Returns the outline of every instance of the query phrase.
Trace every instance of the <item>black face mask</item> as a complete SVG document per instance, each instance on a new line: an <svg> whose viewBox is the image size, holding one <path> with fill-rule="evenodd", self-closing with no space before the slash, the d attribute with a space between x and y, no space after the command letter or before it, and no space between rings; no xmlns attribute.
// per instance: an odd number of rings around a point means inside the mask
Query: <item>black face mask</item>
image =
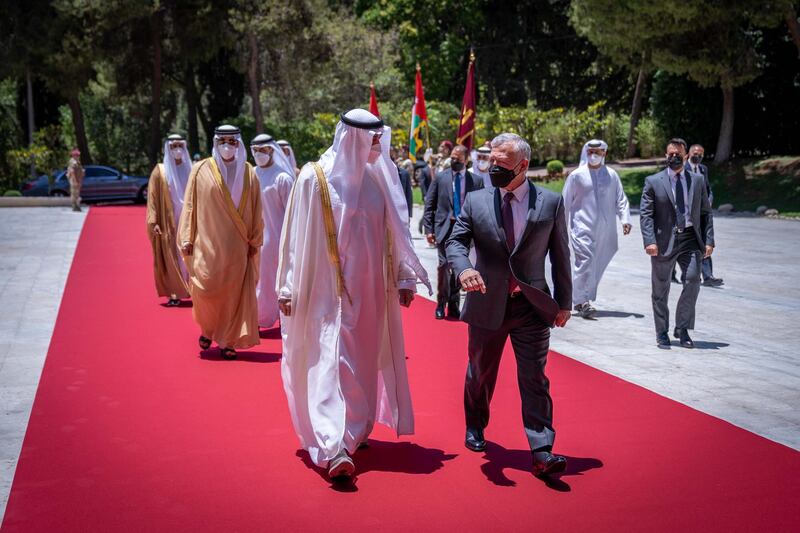
<svg viewBox="0 0 800 533"><path fill-rule="evenodd" d="M456 161L452 161L451 164L451 169L455 172L459 172L463 170L465 166L466 165L462 162Z"/></svg>
<svg viewBox="0 0 800 533"><path fill-rule="evenodd" d="M666 159L666 163L669 168L673 170L677 170L683 166L684 161L682 157L678 155L672 155Z"/></svg>
<svg viewBox="0 0 800 533"><path fill-rule="evenodd" d="M698 164L702 161L703 157L699 155L693 155L692 157L691 155L690 161L694 164Z"/></svg>
<svg viewBox="0 0 800 533"><path fill-rule="evenodd" d="M494 164L489 170L490 179L493 186L497 188L505 188L514 178L516 174L513 169L508 169Z"/></svg>

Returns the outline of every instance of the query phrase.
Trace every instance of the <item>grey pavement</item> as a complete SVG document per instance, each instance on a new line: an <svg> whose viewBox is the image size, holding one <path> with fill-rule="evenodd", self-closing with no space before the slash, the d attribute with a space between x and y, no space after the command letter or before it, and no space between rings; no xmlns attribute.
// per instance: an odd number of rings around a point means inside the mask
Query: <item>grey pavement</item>
<svg viewBox="0 0 800 533"><path fill-rule="evenodd" d="M66 281L86 213L73 213L69 207L20 207L0 209L0 520L4 513L10 488L42 369L49 345Z"/></svg>
<svg viewBox="0 0 800 533"><path fill-rule="evenodd" d="M551 342L553 350L800 451L800 358L796 349L800 334L800 221L758 218L715 217L715 230L718 247L713 256L715 276L724 278L726 284L720 288L702 288L697 306L696 330L692 334L697 347L693 350L682 349L675 341L669 350L656 348L650 293L650 259L644 253L637 218L633 216L633 233L623 237L619 231L620 250L611 263L600 285L596 306L600 311L595 320L585 320L574 315L565 328L554 330ZM412 233L417 250L434 283L436 279L436 250L427 247L413 222ZM673 284L670 293L671 321L681 286ZM421 207L415 207L415 220L420 216Z"/></svg>

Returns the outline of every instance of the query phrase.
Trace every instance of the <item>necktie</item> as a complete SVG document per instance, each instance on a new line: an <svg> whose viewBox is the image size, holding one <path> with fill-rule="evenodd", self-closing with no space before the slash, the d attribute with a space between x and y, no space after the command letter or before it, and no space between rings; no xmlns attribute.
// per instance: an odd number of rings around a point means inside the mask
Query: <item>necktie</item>
<svg viewBox="0 0 800 533"><path fill-rule="evenodd" d="M680 174L676 174L675 198L676 202L676 224L677 228L682 230L685 229L686 222L685 215L685 206L684 189L680 178Z"/></svg>
<svg viewBox="0 0 800 533"><path fill-rule="evenodd" d="M506 238L506 243L510 253L515 249L515 235L513 213L511 202L514 197L513 193L507 192L503 198L503 202L501 211L503 226ZM517 287L517 283L512 273L509 278L509 293L513 293Z"/></svg>
<svg viewBox="0 0 800 533"><path fill-rule="evenodd" d="M460 172L455 174L454 189L454 212L456 217L460 216L461 204L461 176Z"/></svg>

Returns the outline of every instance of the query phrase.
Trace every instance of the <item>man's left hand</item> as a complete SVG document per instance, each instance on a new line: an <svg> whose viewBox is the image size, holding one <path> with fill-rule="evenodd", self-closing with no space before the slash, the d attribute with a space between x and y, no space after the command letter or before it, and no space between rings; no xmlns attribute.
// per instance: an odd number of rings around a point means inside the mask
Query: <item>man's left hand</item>
<svg viewBox="0 0 800 533"><path fill-rule="evenodd" d="M714 247L709 245L706 245L705 248L705 253L704 257L706 258L711 257L711 256L713 253Z"/></svg>
<svg viewBox="0 0 800 533"><path fill-rule="evenodd" d="M632 229L632 225L628 223L624 223L622 226L624 235L628 235L631 231Z"/></svg>
<svg viewBox="0 0 800 533"><path fill-rule="evenodd" d="M564 327L569 319L571 318L571 310L559 310L555 320L555 327Z"/></svg>
<svg viewBox="0 0 800 533"><path fill-rule="evenodd" d="M258 247L250 246L249 245L248 253L248 257L252 257L258 253L259 249Z"/></svg>
<svg viewBox="0 0 800 533"><path fill-rule="evenodd" d="M414 291L407 289L399 289L399 302L401 306L409 308L411 304L415 297Z"/></svg>

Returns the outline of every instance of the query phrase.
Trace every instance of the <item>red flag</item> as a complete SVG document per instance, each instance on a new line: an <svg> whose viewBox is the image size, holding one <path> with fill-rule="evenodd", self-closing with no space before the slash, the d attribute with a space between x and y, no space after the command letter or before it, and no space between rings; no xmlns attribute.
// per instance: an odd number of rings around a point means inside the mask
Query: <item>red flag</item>
<svg viewBox="0 0 800 533"><path fill-rule="evenodd" d="M372 81L370 84L370 98L369 111L374 115L380 118L380 113L378 109L377 98L374 84Z"/></svg>
<svg viewBox="0 0 800 533"><path fill-rule="evenodd" d="M471 52L467 75L465 91L463 98L457 138L457 144L462 144L469 150L473 148L474 138L476 113L474 71L474 63L475 59L474 52Z"/></svg>

